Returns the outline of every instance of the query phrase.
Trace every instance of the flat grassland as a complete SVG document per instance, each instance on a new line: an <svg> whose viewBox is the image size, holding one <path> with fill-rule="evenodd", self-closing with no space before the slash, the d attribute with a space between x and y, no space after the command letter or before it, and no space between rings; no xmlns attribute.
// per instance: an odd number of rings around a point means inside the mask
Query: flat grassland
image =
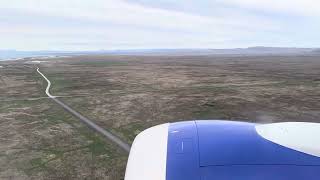
<svg viewBox="0 0 320 180"><path fill-rule="evenodd" d="M126 141L131 143L137 134L148 127L162 123L198 119L224 119L266 123L288 121L303 121L320 122L320 56L226 56L222 57L214 56L101 56L80 56L68 58L54 59L38 64L32 64L31 61L0 62L0 131L0 179L107 179L114 180L123 178L127 157L114 146L93 132L46 97L44 93L46 82L36 73L36 66L40 67L42 72L52 81L51 93L87 117L93 120L99 125L111 131Z"/></svg>

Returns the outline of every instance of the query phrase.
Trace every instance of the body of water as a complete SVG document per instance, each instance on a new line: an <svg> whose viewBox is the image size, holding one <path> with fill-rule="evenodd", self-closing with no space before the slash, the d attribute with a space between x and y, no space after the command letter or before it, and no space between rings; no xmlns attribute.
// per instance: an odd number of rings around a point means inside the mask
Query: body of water
<svg viewBox="0 0 320 180"><path fill-rule="evenodd" d="M76 54L70 53L50 52L34 52L30 51L26 52L22 51L0 51L0 61L17 60L27 58L33 58L38 57L42 59L49 58L60 57L65 56L74 55Z"/></svg>

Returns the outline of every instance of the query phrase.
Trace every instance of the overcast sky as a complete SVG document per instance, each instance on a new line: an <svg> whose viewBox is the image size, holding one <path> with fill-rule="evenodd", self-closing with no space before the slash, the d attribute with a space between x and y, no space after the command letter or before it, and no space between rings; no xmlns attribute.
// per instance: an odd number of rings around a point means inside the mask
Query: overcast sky
<svg viewBox="0 0 320 180"><path fill-rule="evenodd" d="M84 50L158 48L228 48L253 46L320 47L320 1L316 0L0 0L0 49L35 50Z"/></svg>

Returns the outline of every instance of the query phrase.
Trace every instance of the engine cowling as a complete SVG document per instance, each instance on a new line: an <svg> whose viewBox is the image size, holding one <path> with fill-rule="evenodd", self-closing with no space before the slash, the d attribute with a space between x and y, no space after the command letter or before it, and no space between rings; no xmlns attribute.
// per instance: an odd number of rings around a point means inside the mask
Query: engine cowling
<svg viewBox="0 0 320 180"><path fill-rule="evenodd" d="M241 180L255 180L259 179L274 180L289 180L301 179L316 180L320 179L320 125L316 123L304 123L294 122L267 124L263 125L250 123L229 121L188 121L184 122L171 123L155 126L144 131L136 137L132 146L127 165L125 180L228 180L232 179Z"/></svg>

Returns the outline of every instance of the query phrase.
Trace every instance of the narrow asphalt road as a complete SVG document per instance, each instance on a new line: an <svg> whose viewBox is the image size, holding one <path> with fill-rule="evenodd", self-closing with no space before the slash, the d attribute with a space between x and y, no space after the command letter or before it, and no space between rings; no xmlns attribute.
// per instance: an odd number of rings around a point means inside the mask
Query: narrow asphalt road
<svg viewBox="0 0 320 180"><path fill-rule="evenodd" d="M62 107L67 111L76 117L88 126L95 131L99 133L105 137L109 140L117 145L122 149L127 152L131 151L130 150L130 146L119 138L107 130L102 128L89 119L85 117L67 105L65 104L54 96L50 94L50 90L51 84L50 80L40 71L38 67L37 66L37 71L47 82L46 93L49 98L50 98Z"/></svg>

